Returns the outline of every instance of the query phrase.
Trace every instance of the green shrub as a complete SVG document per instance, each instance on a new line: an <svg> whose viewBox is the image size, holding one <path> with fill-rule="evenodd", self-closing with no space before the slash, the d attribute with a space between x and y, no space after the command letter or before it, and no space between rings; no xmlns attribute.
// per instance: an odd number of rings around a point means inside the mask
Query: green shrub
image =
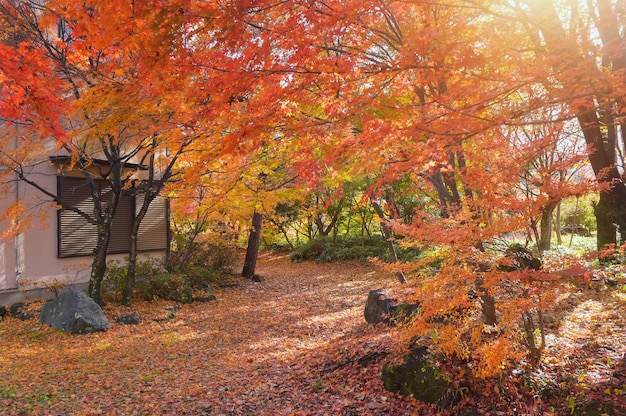
<svg viewBox="0 0 626 416"><path fill-rule="evenodd" d="M178 253L174 253L171 257L171 271L186 275L193 288L202 288L209 284L219 284L224 281L232 278L233 268L237 260L237 254L235 249L230 246L205 243L197 243L184 261Z"/></svg>
<svg viewBox="0 0 626 416"><path fill-rule="evenodd" d="M127 273L127 265L122 265L119 260L108 261L106 272L102 284L102 293L104 298L113 298L121 293Z"/></svg>
<svg viewBox="0 0 626 416"><path fill-rule="evenodd" d="M125 263L118 260L114 260L107 263L107 268L104 279L102 283L102 288L103 296L107 299L117 299L122 292L124 286L127 273L127 258ZM152 258L147 259L137 262L136 269L135 285L136 293L145 289L151 279L155 276L162 274L166 272L162 259Z"/></svg>
<svg viewBox="0 0 626 416"><path fill-rule="evenodd" d="M217 270L206 267L195 265L189 265L185 268L184 273L188 278L191 284L195 288L201 288L207 285L206 284L219 283L228 276L229 278L230 274L223 270Z"/></svg>
<svg viewBox="0 0 626 416"><path fill-rule="evenodd" d="M299 247L291 254L291 261L299 261L312 260L318 262L329 262L341 260L360 259L366 259L369 257L375 257L383 259L388 259L388 247L386 241L380 236L369 237L365 236L352 236L338 236L334 240L330 237L321 237L314 239Z"/></svg>
<svg viewBox="0 0 626 416"><path fill-rule="evenodd" d="M172 273L161 273L150 277L136 286L137 293L145 299L149 301L161 299L170 300L182 303L191 303L193 300L192 286L188 278L184 274Z"/></svg>

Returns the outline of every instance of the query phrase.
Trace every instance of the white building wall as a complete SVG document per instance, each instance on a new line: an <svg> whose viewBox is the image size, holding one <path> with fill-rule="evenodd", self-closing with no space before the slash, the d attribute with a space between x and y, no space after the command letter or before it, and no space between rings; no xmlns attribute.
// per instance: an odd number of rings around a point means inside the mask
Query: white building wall
<svg viewBox="0 0 626 416"><path fill-rule="evenodd" d="M24 182L20 182L18 187L12 195L0 195L0 213L4 213L5 209L17 198L29 206L28 214L20 220L29 224L24 232L0 239L0 305L8 305L26 298L48 298L53 296L53 291L46 288L57 285L63 286L70 285L82 288L88 283L91 269L91 257L58 258L57 210L55 205L38 190ZM37 171L30 174L40 184L44 184L52 193L56 193L57 172L52 164L41 164ZM9 221L0 221L0 235L6 231L11 225ZM142 257L164 257L163 251L153 253L144 253ZM109 255L109 260L124 260L124 254Z"/></svg>

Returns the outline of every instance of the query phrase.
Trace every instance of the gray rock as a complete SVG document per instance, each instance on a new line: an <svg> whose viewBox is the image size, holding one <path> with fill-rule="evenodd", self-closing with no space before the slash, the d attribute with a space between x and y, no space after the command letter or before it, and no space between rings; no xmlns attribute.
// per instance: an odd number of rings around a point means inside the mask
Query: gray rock
<svg viewBox="0 0 626 416"><path fill-rule="evenodd" d="M194 297L193 300L195 302L205 303L208 302L216 301L217 299L215 295L211 295L207 296L202 296Z"/></svg>
<svg viewBox="0 0 626 416"><path fill-rule="evenodd" d="M114 320L118 323L129 325L136 325L141 323L141 320L138 315L134 314L127 314L118 317Z"/></svg>
<svg viewBox="0 0 626 416"><path fill-rule="evenodd" d="M48 301L43 307L40 316L41 322L49 325L56 329L75 334L82 333L89 333L108 330L110 325L100 306L85 294L74 290L61 294L58 298Z"/></svg>
<svg viewBox="0 0 626 416"><path fill-rule="evenodd" d="M11 316L17 319L24 321L28 320L34 317L35 316L31 313L24 310L24 303L20 302L13 304L10 307Z"/></svg>
<svg viewBox="0 0 626 416"><path fill-rule="evenodd" d="M396 301L388 297L384 290L380 289L376 290L372 290L369 292L365 307L364 313L366 321L370 324L376 324L381 322L390 323L390 314L392 309L395 305Z"/></svg>
<svg viewBox="0 0 626 416"><path fill-rule="evenodd" d="M198 296L193 298L194 303L195 302L209 302L217 300L217 298L210 284L208 283L204 283L201 288L202 292L204 292L205 296Z"/></svg>

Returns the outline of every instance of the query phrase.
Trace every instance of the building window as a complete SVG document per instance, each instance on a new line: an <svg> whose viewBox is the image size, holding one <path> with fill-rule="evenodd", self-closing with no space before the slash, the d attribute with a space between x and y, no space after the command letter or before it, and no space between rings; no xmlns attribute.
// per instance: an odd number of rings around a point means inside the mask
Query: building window
<svg viewBox="0 0 626 416"><path fill-rule="evenodd" d="M91 256L97 242L97 226L91 223L80 214L70 209L60 209L58 213L58 257ZM138 238L138 251L157 251L166 249L168 240L168 225L167 202L162 198L157 198L152 203L140 227ZM128 253L130 248L130 233L134 214L140 209L143 196L134 196L124 195L119 202L114 219L111 225L112 229L108 254ZM58 177L57 182L57 192L61 200L89 215L93 214L93 201L89 184L84 178ZM107 181L101 180L95 182L98 187L102 200L106 203L110 198L107 191L110 188Z"/></svg>

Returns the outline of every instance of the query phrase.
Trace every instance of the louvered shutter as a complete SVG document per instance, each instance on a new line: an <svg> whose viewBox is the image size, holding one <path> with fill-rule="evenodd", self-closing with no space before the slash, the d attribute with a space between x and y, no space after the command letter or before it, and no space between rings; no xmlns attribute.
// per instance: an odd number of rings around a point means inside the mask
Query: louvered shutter
<svg viewBox="0 0 626 416"><path fill-rule="evenodd" d="M167 220L167 200L161 197L156 197L151 203L145 216L140 225L138 236L138 251L152 251L165 250L167 246L168 225ZM144 196L140 194L136 196L136 214L140 210L143 202Z"/></svg>
<svg viewBox="0 0 626 416"><path fill-rule="evenodd" d="M59 234L58 257L82 256L91 255L96 244L97 240L97 226L89 222L81 215L71 210L61 209L58 213ZM91 190L86 180L78 178L58 177L58 195L62 200L85 213L91 215L93 212L93 204L91 194Z"/></svg>

